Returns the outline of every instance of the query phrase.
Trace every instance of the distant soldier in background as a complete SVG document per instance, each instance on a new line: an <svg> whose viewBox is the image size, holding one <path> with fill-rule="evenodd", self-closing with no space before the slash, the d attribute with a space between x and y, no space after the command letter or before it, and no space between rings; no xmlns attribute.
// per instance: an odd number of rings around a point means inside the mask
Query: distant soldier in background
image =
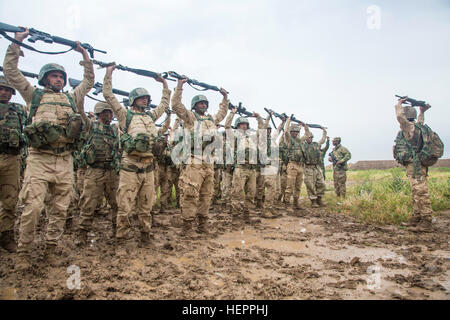
<svg viewBox="0 0 450 320"><path fill-rule="evenodd" d="M4 249L10 252L15 252L17 247L14 238L14 227L16 219L16 206L18 199L21 168L21 155L25 146L25 141L23 135L23 129L26 119L26 111L25 107L17 103L10 102L12 96L16 94L14 87L8 83L4 77L0 75L0 246Z"/></svg>
<svg viewBox="0 0 450 320"><path fill-rule="evenodd" d="M351 160L351 154L348 149L342 146L340 137L335 137L332 142L334 149L330 154L329 161L333 163L333 176L335 192L337 196L345 198L346 194L346 178L347 180L346 172L348 169L347 161Z"/></svg>
<svg viewBox="0 0 450 320"><path fill-rule="evenodd" d="M155 155L157 163L157 169L158 183L155 188L156 196L158 192L158 186L160 190L160 208L159 213L164 213L168 206L169 197L171 194L172 188L169 192L169 168L172 162L170 156L169 134L170 124L170 112L167 111L167 116L163 123L162 127L158 131L158 136L157 140L156 145ZM155 207L153 210L156 211Z"/></svg>

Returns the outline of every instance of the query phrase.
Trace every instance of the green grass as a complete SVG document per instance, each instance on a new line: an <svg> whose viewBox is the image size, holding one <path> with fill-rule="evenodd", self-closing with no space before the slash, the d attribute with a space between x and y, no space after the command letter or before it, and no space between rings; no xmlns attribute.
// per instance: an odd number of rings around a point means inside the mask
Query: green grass
<svg viewBox="0 0 450 320"><path fill-rule="evenodd" d="M378 170L348 171L347 178L347 195L346 199L340 199L335 196L333 188L327 188L332 192L327 192L325 198L330 209L335 212L351 214L364 222L380 224L398 224L407 220L411 217L412 209L411 188L403 168L395 168L387 170ZM446 210L450 209L450 168L432 168L429 172L428 183L431 202L434 211ZM332 177L332 172L327 172L327 179L330 174Z"/></svg>

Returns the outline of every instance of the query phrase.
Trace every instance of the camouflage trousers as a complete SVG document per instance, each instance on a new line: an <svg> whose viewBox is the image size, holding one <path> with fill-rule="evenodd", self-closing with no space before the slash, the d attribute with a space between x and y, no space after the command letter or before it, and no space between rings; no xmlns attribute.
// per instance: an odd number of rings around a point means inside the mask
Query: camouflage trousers
<svg viewBox="0 0 450 320"><path fill-rule="evenodd" d="M314 200L319 197L323 197L326 188L325 183L323 178L323 174L322 170L319 165L306 165L305 163L304 170L304 180L307 190L308 196L310 200Z"/></svg>
<svg viewBox="0 0 450 320"><path fill-rule="evenodd" d="M175 187L175 193L177 206L181 205L180 204L180 192L179 185L180 171L179 167L173 166L169 166L168 169L169 174L168 175L169 195L169 199L171 199L172 195L173 187Z"/></svg>
<svg viewBox="0 0 450 320"><path fill-rule="evenodd" d="M412 194L413 206L413 213L416 217L420 215L422 219L428 220L431 222L433 209L432 210L429 192L428 187L426 173L427 175L427 168L422 166L421 167L421 178L413 178L413 165L409 164L406 168L406 174L410 182Z"/></svg>
<svg viewBox="0 0 450 320"><path fill-rule="evenodd" d="M167 207L170 201L172 193L172 185L169 180L170 180L170 167L167 165L162 164L158 164L158 171L160 191L160 200L161 208L166 207Z"/></svg>
<svg viewBox="0 0 450 320"><path fill-rule="evenodd" d="M264 201L265 193L265 187L264 189L265 183L265 177L261 174L261 170L259 168L256 172L256 190L255 201L257 206L262 206Z"/></svg>
<svg viewBox="0 0 450 320"><path fill-rule="evenodd" d="M77 191L80 196L80 198L83 193L84 183L84 179L86 171L86 168L78 168L77 172L76 185Z"/></svg>
<svg viewBox="0 0 450 320"><path fill-rule="evenodd" d="M220 199L221 197L221 190L220 186L222 175L222 169L218 168L215 168L214 171L214 186L213 203Z"/></svg>
<svg viewBox="0 0 450 320"><path fill-rule="evenodd" d="M135 209L142 232L151 232L152 218L151 211L155 201L154 175L154 170L142 172L131 172L124 169L131 165L143 169L153 166L151 162L147 163L143 163L136 161L128 155L122 158L121 168L119 175L119 185L117 193L117 203L118 207L117 220L117 238L127 238L131 230L131 224L129 219L133 213L133 209Z"/></svg>
<svg viewBox="0 0 450 320"><path fill-rule="evenodd" d="M232 200L231 198L232 214L237 216L243 212L247 212L251 209L255 208L254 202L256 190L256 173L255 169L251 169L242 167L235 168L233 173L232 188Z"/></svg>
<svg viewBox="0 0 450 320"><path fill-rule="evenodd" d="M187 164L182 168L179 180L180 196L181 212L183 220L191 221L195 219L196 215L199 218L207 218L214 190L214 172L213 165L204 163L200 164Z"/></svg>
<svg viewBox="0 0 450 320"><path fill-rule="evenodd" d="M48 222L46 238L46 242L55 245L63 233L66 219L67 211L71 198L73 190L73 163L71 155L59 156L34 151L30 151L27 161L27 166L24 178L24 184L19 195L24 206L20 221L18 251L28 251L34 239L35 229L44 206L44 201L48 192L51 196L47 210Z"/></svg>
<svg viewBox="0 0 450 320"><path fill-rule="evenodd" d="M324 180L326 180L326 171L325 166L323 161L322 161L320 166L323 176Z"/></svg>
<svg viewBox="0 0 450 320"><path fill-rule="evenodd" d="M230 169L224 169L222 172L222 181L221 190L222 200L226 203L230 203L231 199L232 185L233 174Z"/></svg>
<svg viewBox="0 0 450 320"><path fill-rule="evenodd" d="M160 175L159 173L160 167L159 163L155 161L154 178L154 184L155 202L158 193L158 189L160 185Z"/></svg>
<svg viewBox="0 0 450 320"><path fill-rule="evenodd" d="M80 199L80 229L87 231L91 229L93 220L94 212L98 207L102 205L104 196L111 207L111 213L112 225L116 225L118 207L116 197L119 180L117 173L112 168L111 170L88 167L85 172L83 192Z"/></svg>
<svg viewBox="0 0 450 320"><path fill-rule="evenodd" d="M280 201L284 200L282 201L285 203L287 202L286 199L285 193L287 185L287 165L283 164L281 166L281 170L279 174L280 180L280 189L278 199Z"/></svg>
<svg viewBox="0 0 450 320"><path fill-rule="evenodd" d="M285 199L284 203L289 205L291 197L293 198L293 204L297 206L298 204L298 200L300 196L301 188L303 180L303 175L304 171L302 163L293 162L289 162L287 169L287 177L285 195Z"/></svg>
<svg viewBox="0 0 450 320"><path fill-rule="evenodd" d="M13 230L16 218L16 207L18 199L19 190L20 172L21 163L20 160L20 155L16 155L0 154L0 233L7 231Z"/></svg>
<svg viewBox="0 0 450 320"><path fill-rule="evenodd" d="M334 186L336 195L339 197L341 196L345 198L346 194L346 181L347 177L346 174L346 170L342 170L334 168L333 174Z"/></svg>
<svg viewBox="0 0 450 320"><path fill-rule="evenodd" d="M268 213L272 213L275 214L275 204L281 189L280 182L280 177L278 173L274 174L268 174L262 175L264 179L264 186L266 193L264 199L264 205L263 203L264 212Z"/></svg>

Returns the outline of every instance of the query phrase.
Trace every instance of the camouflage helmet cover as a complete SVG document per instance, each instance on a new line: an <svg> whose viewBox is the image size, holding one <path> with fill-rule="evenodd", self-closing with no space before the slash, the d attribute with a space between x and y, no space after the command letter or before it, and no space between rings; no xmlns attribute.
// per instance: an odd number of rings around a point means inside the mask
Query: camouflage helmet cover
<svg viewBox="0 0 450 320"><path fill-rule="evenodd" d="M208 105L206 106L209 107L209 102L206 96L202 95L197 95L193 97L191 103L191 110L195 108L196 104L199 102L204 102Z"/></svg>
<svg viewBox="0 0 450 320"><path fill-rule="evenodd" d="M291 124L290 126L290 130L289 130L290 132L295 131L300 132L300 126L296 124Z"/></svg>
<svg viewBox="0 0 450 320"><path fill-rule="evenodd" d="M102 111L107 110L111 110L109 111L113 112L112 108L107 103L103 102L98 102L94 107L94 113L96 114L100 114Z"/></svg>
<svg viewBox="0 0 450 320"><path fill-rule="evenodd" d="M332 141L336 141L341 142L341 137L336 137L332 139L334 140Z"/></svg>
<svg viewBox="0 0 450 320"><path fill-rule="evenodd" d="M250 128L249 120L245 117L240 117L235 120L235 128L238 128L239 125L243 123L247 123L248 127L249 130Z"/></svg>
<svg viewBox="0 0 450 320"><path fill-rule="evenodd" d="M4 87L8 88L12 90L12 94L15 95L16 91L15 93L15 88L11 85L9 84L4 76L0 76L0 87Z"/></svg>
<svg viewBox="0 0 450 320"><path fill-rule="evenodd" d="M45 86L44 81L48 73L52 71L58 71L62 73L64 78L64 86L66 85L67 81L67 75L65 70L64 67L55 63L51 63L44 65L41 69L38 76L38 84L42 86Z"/></svg>
<svg viewBox="0 0 450 320"><path fill-rule="evenodd" d="M405 106L404 108L404 112L407 119L416 119L417 117L417 112L415 108L411 106Z"/></svg>
<svg viewBox="0 0 450 320"><path fill-rule="evenodd" d="M129 103L132 107L136 99L141 97L148 96L149 100L149 104L150 103L151 97L148 91L144 88L134 88L129 94Z"/></svg>

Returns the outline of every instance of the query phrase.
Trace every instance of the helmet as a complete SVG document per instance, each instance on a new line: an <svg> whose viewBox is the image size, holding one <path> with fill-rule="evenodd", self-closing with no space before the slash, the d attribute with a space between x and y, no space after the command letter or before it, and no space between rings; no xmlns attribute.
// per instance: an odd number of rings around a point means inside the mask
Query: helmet
<svg viewBox="0 0 450 320"><path fill-rule="evenodd" d="M416 119L417 117L417 112L415 108L411 106L405 106L404 108L404 112L407 119Z"/></svg>
<svg viewBox="0 0 450 320"><path fill-rule="evenodd" d="M63 66L59 65L55 63L50 63L45 65L44 65L41 69L38 76L38 84L42 86L45 86L44 82L43 82L47 74L52 71L58 71L62 73L64 78L64 86L66 85L67 81L67 75Z"/></svg>
<svg viewBox="0 0 450 320"><path fill-rule="evenodd" d="M341 142L341 138L340 137L337 137L333 138L333 141L338 141L340 143Z"/></svg>
<svg viewBox="0 0 450 320"><path fill-rule="evenodd" d="M191 110L195 108L195 105L199 102L206 102L206 103L209 108L209 102L206 96L202 95L197 95L195 96L194 96L191 102Z"/></svg>
<svg viewBox="0 0 450 320"><path fill-rule="evenodd" d="M103 111L106 110L111 110L109 111L113 112L112 108L107 103L103 102L97 102L94 108L94 112L95 114L99 114Z"/></svg>
<svg viewBox="0 0 450 320"><path fill-rule="evenodd" d="M144 88L134 88L129 94L129 105L132 106L133 106L135 99L146 96L148 96L149 100L149 104L150 103L151 97L148 91Z"/></svg>
<svg viewBox="0 0 450 320"><path fill-rule="evenodd" d="M15 88L12 86L7 82L5 77L4 76L0 76L0 87L6 87L12 90L12 94L15 95L16 91L15 93Z"/></svg>
<svg viewBox="0 0 450 320"><path fill-rule="evenodd" d="M300 132L300 126L296 124L292 124L291 126L290 124L290 130L289 130L290 132L295 131Z"/></svg>
<svg viewBox="0 0 450 320"><path fill-rule="evenodd" d="M248 119L245 117L240 117L236 119L235 123L235 127L238 128L238 126L242 123L247 123L248 127L248 129L250 129L250 125Z"/></svg>

